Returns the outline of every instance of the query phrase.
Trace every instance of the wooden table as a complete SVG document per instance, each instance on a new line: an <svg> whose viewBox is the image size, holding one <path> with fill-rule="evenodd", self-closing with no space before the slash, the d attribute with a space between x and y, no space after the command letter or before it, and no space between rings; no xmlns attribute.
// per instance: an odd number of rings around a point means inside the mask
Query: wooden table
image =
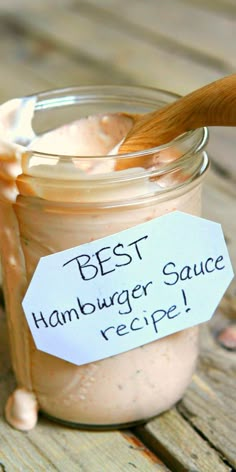
<svg viewBox="0 0 236 472"><path fill-rule="evenodd" d="M167 89L184 94L206 83L235 71L236 65L236 0L230 0L50 0L0 0L0 101L44 89L62 86L88 84L139 84ZM22 433L14 430L5 422L3 412L6 399L14 385L7 344L6 323L4 311L0 312L0 455L0 471L6 472L51 471L75 472L158 471L224 472L236 470L236 404L235 400L236 362L235 352L220 345L217 339L218 333L228 325L235 324L236 310L236 285L233 281L212 321L202 327L201 353L196 374L182 401L173 409L144 425L132 430L105 432L88 432L75 430L55 424L41 418L36 429L28 433ZM212 129L209 151L212 161L211 171L208 175L204 196L204 216L222 224L234 267L236 266L236 219L235 206L236 188L235 129Z"/></svg>

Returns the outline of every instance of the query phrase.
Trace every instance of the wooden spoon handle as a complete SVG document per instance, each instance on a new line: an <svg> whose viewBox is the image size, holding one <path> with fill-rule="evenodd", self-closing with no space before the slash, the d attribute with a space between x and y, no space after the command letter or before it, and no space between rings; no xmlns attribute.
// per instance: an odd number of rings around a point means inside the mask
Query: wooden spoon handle
<svg viewBox="0 0 236 472"><path fill-rule="evenodd" d="M134 125L120 148L119 153L123 153L139 151L168 143L178 136L187 131L204 126L236 126L236 74L224 78L207 85L172 103L159 110L143 115L135 120Z"/></svg>

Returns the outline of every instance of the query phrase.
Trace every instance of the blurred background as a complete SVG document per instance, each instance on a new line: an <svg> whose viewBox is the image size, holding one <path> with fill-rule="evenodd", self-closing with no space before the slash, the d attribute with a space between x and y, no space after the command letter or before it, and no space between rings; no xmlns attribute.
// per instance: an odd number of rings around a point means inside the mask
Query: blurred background
<svg viewBox="0 0 236 472"><path fill-rule="evenodd" d="M0 55L1 59L0 90L0 104L8 99L41 90L71 85L102 84L136 84L166 89L181 94L185 94L205 84L235 71L236 65L236 0L51 0L0 0ZM235 130L222 129L212 132L211 149L216 163L232 174L236 174L234 159L235 139Z"/></svg>
<svg viewBox="0 0 236 472"><path fill-rule="evenodd" d="M2 100L13 96L29 93L39 89L72 84L134 83L168 89L182 94L220 77L234 72L236 64L235 44L236 36L236 0L230 0L42 0L38 1L22 0L0 0L1 67L0 92Z"/></svg>

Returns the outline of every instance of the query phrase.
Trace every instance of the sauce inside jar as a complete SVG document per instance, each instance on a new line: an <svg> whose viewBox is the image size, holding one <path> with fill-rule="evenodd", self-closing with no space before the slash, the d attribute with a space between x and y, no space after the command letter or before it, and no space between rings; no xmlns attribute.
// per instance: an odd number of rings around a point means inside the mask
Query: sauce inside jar
<svg viewBox="0 0 236 472"><path fill-rule="evenodd" d="M184 142L182 153L180 144L155 151L148 160L149 166L116 170L117 155L112 155L112 151L132 127L132 119L112 104L112 111L90 115L50 129L34 138L19 158L15 146L2 160L3 173L1 189L3 195L10 183L15 192L11 199L1 197L2 243L4 287L10 332L13 366L19 386L9 399L6 408L6 419L16 428L28 430L36 424L38 409L57 420L88 428L105 428L125 426L143 421L168 409L180 399L191 380L198 354L198 327L190 328L124 353L82 366L78 366L40 351L35 346L22 310L21 301L41 257L113 234L173 211L178 210L200 216L201 208L201 176L205 169L203 150L199 148L199 134L189 143L189 135ZM104 254L98 254L93 270L103 272L107 270ZM139 245L123 249L123 257L139 257ZM111 247L107 256L113 264L112 268L118 270L116 259L120 248ZM20 169L11 179L3 177L10 174L9 168L13 161ZM132 293L127 294L126 309L138 290L134 285ZM147 294L148 284L138 289L143 296ZM81 265L80 269L84 276L88 275Z"/></svg>

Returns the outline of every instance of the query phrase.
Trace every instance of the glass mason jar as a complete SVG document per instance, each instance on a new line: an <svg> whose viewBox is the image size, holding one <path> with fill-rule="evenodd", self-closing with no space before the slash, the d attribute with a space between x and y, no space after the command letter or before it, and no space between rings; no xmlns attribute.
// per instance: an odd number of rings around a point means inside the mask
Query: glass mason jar
<svg viewBox="0 0 236 472"><path fill-rule="evenodd" d="M1 253L4 291L10 340L12 363L18 386L8 400L6 407L6 418L15 427L27 431L36 425L38 410L58 421L85 428L113 428L135 424L154 416L168 409L180 399L191 380L198 354L198 326L190 328L115 356L84 365L78 366L38 350L35 345L22 308L22 300L40 258L44 256L107 236L176 210L196 215L201 214L201 201L202 181L208 167L208 158L204 149L209 135L206 128L188 132L167 145L123 156L100 156L91 158L104 166L103 172L82 177L79 168L87 165L91 157L69 156L38 152L21 147L21 153L14 145L12 135L0 145L1 163L0 210ZM157 109L175 100L177 96L163 91L141 87L103 86L99 87L78 87L39 93L35 99L33 124L38 135L76 119L93 114L114 112L143 113ZM111 164L119 160L130 168L111 172ZM139 168L134 164L138 156Z"/></svg>

